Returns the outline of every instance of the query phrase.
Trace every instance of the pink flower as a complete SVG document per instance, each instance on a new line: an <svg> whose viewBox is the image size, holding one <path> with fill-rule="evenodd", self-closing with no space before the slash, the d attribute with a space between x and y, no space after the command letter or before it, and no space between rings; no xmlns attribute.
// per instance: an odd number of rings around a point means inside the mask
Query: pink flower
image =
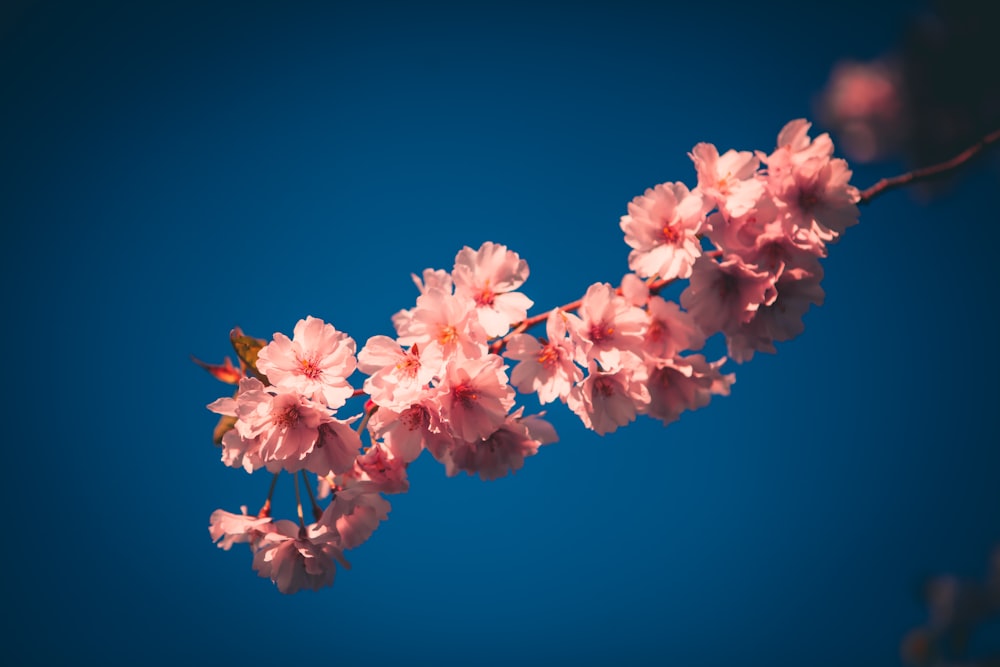
<svg viewBox="0 0 1000 667"><path fill-rule="evenodd" d="M224 464L230 467L243 467L248 473L265 466L264 462L260 459L259 452L260 446L258 438L245 439L233 428L225 433L221 442L222 452L221 459Z"/></svg>
<svg viewBox="0 0 1000 667"><path fill-rule="evenodd" d="M777 297L772 304L759 308L752 320L727 333L728 355L739 364L751 360L756 350L775 354L774 342L787 341L802 333L804 326L802 318L812 304L822 305L825 295L820 283L823 275L821 269L815 272L798 269L789 269L776 283Z"/></svg>
<svg viewBox="0 0 1000 667"><path fill-rule="evenodd" d="M489 436L503 423L514 402L515 391L509 386L502 357L492 354L476 359L467 359L457 356L448 360L440 390L441 419L455 438L467 441L475 441Z"/></svg>
<svg viewBox="0 0 1000 667"><path fill-rule="evenodd" d="M253 560L253 568L261 577L270 578L281 593L290 594L303 589L316 590L333 584L335 573L335 559L346 568L351 567L343 557L338 534L327 527L314 523L303 529L289 520L281 520L271 524L272 530L262 536Z"/></svg>
<svg viewBox="0 0 1000 667"><path fill-rule="evenodd" d="M246 506L241 506L242 514L238 515L218 509L213 512L210 518L209 532L212 539L222 549L229 550L234 543L247 543L255 540L265 531L262 527L271 522L270 517L259 517L248 515Z"/></svg>
<svg viewBox="0 0 1000 667"><path fill-rule="evenodd" d="M663 359L672 358L681 351L701 349L706 339L690 314L682 311L676 303L667 301L657 295L649 299L647 312L649 320L646 330L643 351L648 358Z"/></svg>
<svg viewBox="0 0 1000 667"><path fill-rule="evenodd" d="M615 290L608 283L594 283L587 291L577 312L579 317L568 316L570 334L577 347L578 362L584 364L596 359L604 370L618 368L625 362L624 357L631 355L638 361L647 319L643 310L631 305L623 297L615 295Z"/></svg>
<svg viewBox="0 0 1000 667"><path fill-rule="evenodd" d="M903 73L899 64L886 60L867 63L842 61L834 65L825 89L822 94L819 111L823 124L832 129L848 154L855 161L868 162L888 155L898 148L907 132L907 112L902 83Z"/></svg>
<svg viewBox="0 0 1000 667"><path fill-rule="evenodd" d="M504 356L520 361L511 372L511 383L522 393L537 392L539 401L543 404L567 397L574 384L582 379L582 370L574 363L575 349L567 334L566 316L560 309L553 309L547 318L546 327L547 339L538 339L529 334L517 334L509 339Z"/></svg>
<svg viewBox="0 0 1000 667"><path fill-rule="evenodd" d="M698 236L705 218L703 198L697 193L690 193L682 182L660 184L633 199L628 205L628 215L622 216L620 226L625 233L625 241L633 249L629 256L629 267L641 277L658 276L663 279L689 278L694 260L701 254L701 245Z"/></svg>
<svg viewBox="0 0 1000 667"><path fill-rule="evenodd" d="M810 160L817 159L827 159L832 156L834 149L832 141L826 132L811 140L807 134L812 124L804 119L795 119L787 123L778 134L775 151L767 157L758 152L758 157L764 162L768 164L768 176L773 177L781 177Z"/></svg>
<svg viewBox="0 0 1000 667"><path fill-rule="evenodd" d="M696 409L706 406L710 401L712 395L729 395L731 385L735 382L735 374L723 375L717 370L726 362L725 357L711 364L707 363L701 354L659 361L650 369L648 378L649 402L643 407L646 415L662 420L665 425L677 420L683 411Z"/></svg>
<svg viewBox="0 0 1000 667"><path fill-rule="evenodd" d="M294 473L297 469L305 469L318 475L338 474L342 471L350 470L362 446L359 434L349 426L350 421L334 420L320 425L318 429L318 438L312 451L302 460L300 465L295 465L289 461L283 463L282 468Z"/></svg>
<svg viewBox="0 0 1000 667"><path fill-rule="evenodd" d="M753 207L765 189L763 182L756 178L756 171L759 165L759 159L751 152L730 150L720 156L716 147L708 143L698 143L689 154L698 174L698 190L714 202L730 216L740 216Z"/></svg>
<svg viewBox="0 0 1000 667"><path fill-rule="evenodd" d="M427 351L421 351L418 345L414 345L408 350L404 351L398 343L389 337L380 335L370 338L358 355L358 369L370 376L364 381L364 389L369 395L372 401L381 407L404 408L414 402L433 377L439 372L443 363L441 348L431 345Z"/></svg>
<svg viewBox="0 0 1000 667"><path fill-rule="evenodd" d="M404 409L397 411L387 408L380 408L370 419L368 427L373 438L381 439L394 458L407 462L413 461L419 456L427 441L441 430L438 416L440 407L436 400L429 398L415 402Z"/></svg>
<svg viewBox="0 0 1000 667"><path fill-rule="evenodd" d="M612 432L634 420L638 411L649 402L649 393L645 385L645 370L641 365L606 372L598 370L595 360L591 361L587 378L575 387L568 397L567 404L573 412L578 415L586 427L591 429L602 435Z"/></svg>
<svg viewBox="0 0 1000 667"><path fill-rule="evenodd" d="M514 413L489 437L473 442L454 442L452 446L432 449L432 454L445 464L447 476L454 476L460 471L478 475L482 480L493 480L522 468L526 457L536 454L540 446L558 440L555 431L549 423L536 416L521 418L522 408Z"/></svg>
<svg viewBox="0 0 1000 667"><path fill-rule="evenodd" d="M353 486L342 490L338 490L334 499L327 507L318 521L319 525L328 527L339 536L339 544L345 549L353 549L369 539L380 522L387 519L391 506L379 493L365 486Z"/></svg>
<svg viewBox="0 0 1000 667"><path fill-rule="evenodd" d="M533 302L523 294L515 290L523 284L529 275L528 265L519 255L502 245L486 241L477 252L466 246L457 254L452 274L456 294L471 298L476 303L476 311L483 328L489 337L503 336L511 325L524 319Z"/></svg>
<svg viewBox="0 0 1000 667"><path fill-rule="evenodd" d="M353 389L346 379L355 369L355 340L321 320L310 316L296 324L292 341L282 333L275 333L273 341L259 351L256 368L266 375L271 384L288 391L295 392L335 409L341 407L352 394Z"/></svg>
<svg viewBox="0 0 1000 667"><path fill-rule="evenodd" d="M394 317L393 322L397 329L399 344L408 346L417 345L425 353L433 346L437 347L445 358L459 351L467 357L480 356L487 351L487 336L480 323L473 300L467 297L450 294L440 289L433 288L428 290L418 298L416 308L406 312L407 317Z"/></svg>
<svg viewBox="0 0 1000 667"><path fill-rule="evenodd" d="M835 241L848 227L858 223L859 210L856 204L860 197L859 191L848 183L852 174L845 161L838 159L829 160L813 159L795 169L785 177L772 183L771 188L777 200L786 206L796 227L810 230L825 242Z"/></svg>
<svg viewBox="0 0 1000 667"><path fill-rule="evenodd" d="M298 393L276 393L278 388L267 388L256 378L247 378L241 381L236 397L219 399L207 407L214 412L237 417L234 429L236 435L226 434L223 439L224 452L223 458L236 465L241 464L250 471L264 465L273 471L283 469L291 472L306 469L321 475L346 471L351 468L360 447L360 437L348 426L349 422L335 419L324 409Z"/></svg>
<svg viewBox="0 0 1000 667"><path fill-rule="evenodd" d="M766 157L769 188L778 203L788 211L793 237L798 230L813 234L824 242L835 241L848 227L858 223L859 210L856 205L860 196L858 190L849 184L852 173L844 160L831 158L833 147L828 135L824 134L811 141L807 134L810 124L801 119L788 123L779 134L778 147L771 155Z"/></svg>
<svg viewBox="0 0 1000 667"><path fill-rule="evenodd" d="M704 256L696 262L689 286L680 295L681 304L692 316L706 336L719 331L728 331L751 319L759 307L773 302L776 295L773 286L773 279L768 273L757 271L755 267L746 265L737 257L731 257L720 263Z"/></svg>
<svg viewBox="0 0 1000 667"><path fill-rule="evenodd" d="M782 211L769 195L764 195L758 199L755 205L740 216L729 216L720 211L711 214L706 225L706 235L715 247L721 250L727 255L738 255L744 258L748 251L757 245L758 239L766 230L776 228L783 229L780 220Z"/></svg>
<svg viewBox="0 0 1000 667"><path fill-rule="evenodd" d="M324 410L318 408L308 399L295 393L283 393L275 395L263 391L263 398L241 406L241 418L237 425L237 430L242 425L247 435L260 438L260 455L265 462L276 461L301 461L312 451L319 437L319 426L331 422L333 418Z"/></svg>
<svg viewBox="0 0 1000 667"><path fill-rule="evenodd" d="M361 487L371 492L394 493L400 493L408 491L407 467L408 461L394 455L389 446L384 443L376 442L363 453L356 458L354 469L344 475L340 489L357 487Z"/></svg>

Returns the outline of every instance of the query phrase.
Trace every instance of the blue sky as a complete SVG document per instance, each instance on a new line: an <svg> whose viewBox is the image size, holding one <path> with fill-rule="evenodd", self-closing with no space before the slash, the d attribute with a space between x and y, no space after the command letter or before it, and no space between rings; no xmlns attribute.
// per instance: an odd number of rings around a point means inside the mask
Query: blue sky
<svg viewBox="0 0 1000 667"><path fill-rule="evenodd" d="M541 309L574 300L594 281L619 281L629 254L617 223L630 199L660 181L697 182L686 152L700 140L725 148L770 150L787 120L813 116L813 100L838 58L874 58L889 49L920 4L846 2L829 14L783 5L653 7L651 3L584 4L570 10L553 3L404 4L130 3L19 3L0 14L0 214L6 225L3 259L9 472L2 490L8 518L6 650L24 664L169 664L223 660L256 665L295 658L367 665L647 664L894 665L903 633L926 618L914 591L922 576L944 570L979 577L1000 534L1000 453L996 441L995 289L990 256L1000 239L993 199L997 172L979 166L933 201L902 191L872 203L825 263L827 304L807 314L805 335L738 368L733 393L667 427L645 419L604 438L588 431L561 405L548 412L561 437L515 475L492 482L451 477L426 454L410 468L411 492L390 498L393 512L329 590L284 597L251 570L248 550L218 551L205 530L212 510L260 506L269 479L223 467L209 438L216 418L203 407L228 391L187 359L222 360L233 325L265 338L308 315L324 318L359 341L391 331L390 316L416 298L409 273L450 266L458 249L491 240L516 249L532 268L524 290ZM890 162L855 168L855 183L863 187L903 167ZM276 495L277 514L293 517L287 484Z"/></svg>

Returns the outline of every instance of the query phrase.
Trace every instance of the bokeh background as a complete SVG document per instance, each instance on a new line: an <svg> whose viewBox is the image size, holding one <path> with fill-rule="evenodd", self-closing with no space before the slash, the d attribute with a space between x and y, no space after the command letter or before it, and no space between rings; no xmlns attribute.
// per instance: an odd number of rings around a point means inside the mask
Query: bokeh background
<svg viewBox="0 0 1000 667"><path fill-rule="evenodd" d="M310 314L325 319L360 341L391 330L391 314L414 303L410 272L451 267L456 251L491 239L517 250L532 268L524 290L542 309L574 300L594 281L620 281L629 252L617 223L630 199L660 181L696 181L687 153L695 143L769 152L787 120L816 116L816 101L837 61L881 56L927 8L922 2L842 2L815 10L793 3L426 3L20 2L0 8L0 195L5 447L4 652L18 664L155 665L307 661L341 665L898 665L900 639L928 616L919 592L925 576L941 572L982 578L1000 534L995 248L999 245L996 159L981 161L942 189L897 191L872 203L825 263L827 303L806 316L806 334L738 368L734 393L668 427L645 419L604 438L588 431L560 404L548 410L561 438L501 481L450 478L427 453L410 468L411 492L391 497L392 513L330 589L285 597L251 570L249 550L219 551L206 532L212 510L260 507L269 478L223 467L210 439L215 419L203 406L230 391L188 360L222 361L233 325L265 338ZM908 166L891 157L855 168L855 184L865 187ZM276 515L293 518L292 491L287 483L276 490ZM973 87L976 71L956 71Z"/></svg>

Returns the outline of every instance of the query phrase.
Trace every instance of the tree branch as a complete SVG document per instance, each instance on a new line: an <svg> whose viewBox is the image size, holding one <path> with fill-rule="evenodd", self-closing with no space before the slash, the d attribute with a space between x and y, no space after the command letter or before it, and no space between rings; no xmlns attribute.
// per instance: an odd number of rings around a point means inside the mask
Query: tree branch
<svg viewBox="0 0 1000 667"><path fill-rule="evenodd" d="M874 185L861 192L858 204L866 204L881 195L891 190L918 182L943 176L969 162L990 145L1000 140L1000 128L985 136L979 141L954 157L946 161L897 176L880 180Z"/></svg>

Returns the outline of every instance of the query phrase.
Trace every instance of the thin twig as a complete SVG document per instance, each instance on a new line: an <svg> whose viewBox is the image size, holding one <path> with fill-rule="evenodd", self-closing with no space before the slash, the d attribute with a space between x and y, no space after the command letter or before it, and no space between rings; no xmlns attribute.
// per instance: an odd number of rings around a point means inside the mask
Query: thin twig
<svg viewBox="0 0 1000 667"><path fill-rule="evenodd" d="M943 162L889 178L882 179L872 186L864 190L860 194L859 204L866 204L888 191L915 183L939 177L957 169L970 161L990 145L1000 140L1000 128L986 135L976 143L952 158Z"/></svg>

